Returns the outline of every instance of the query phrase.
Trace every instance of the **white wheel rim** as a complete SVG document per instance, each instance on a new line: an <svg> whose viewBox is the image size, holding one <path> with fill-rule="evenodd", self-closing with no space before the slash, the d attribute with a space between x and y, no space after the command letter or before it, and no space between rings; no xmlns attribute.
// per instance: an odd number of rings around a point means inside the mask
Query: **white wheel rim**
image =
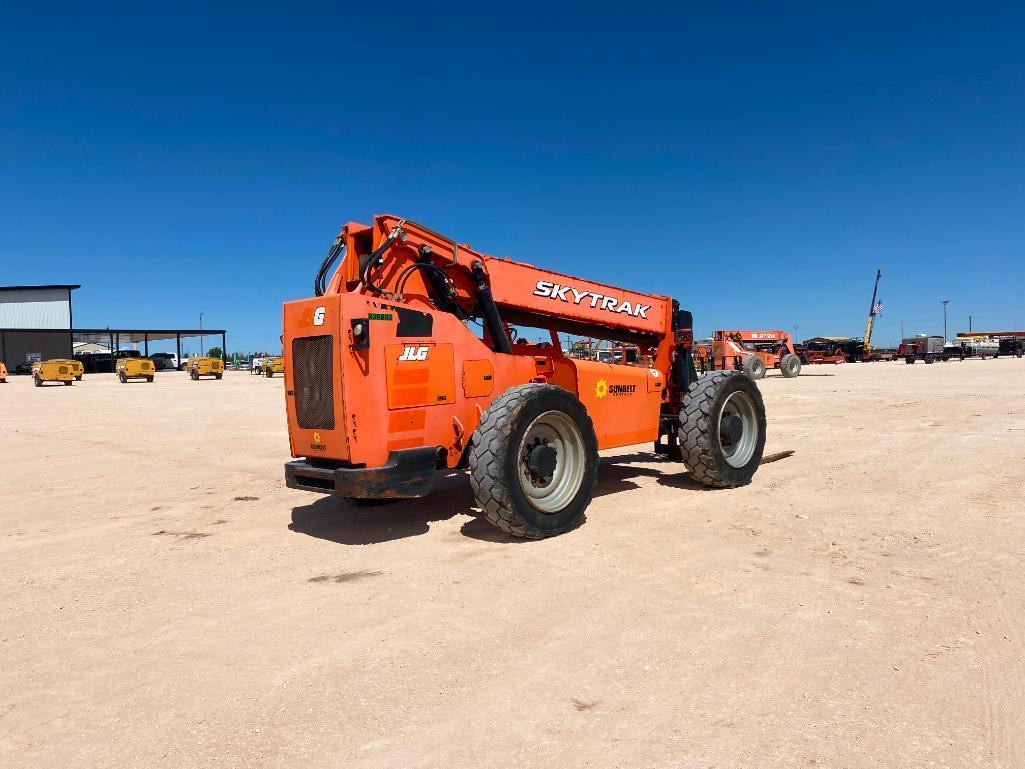
<svg viewBox="0 0 1025 769"><path fill-rule="evenodd" d="M719 440L721 450L726 461L731 467L740 468L748 464L753 456L757 442L758 425L754 403L746 393L738 391L730 394L724 403L719 417L720 421ZM722 420L727 416L739 419L741 427L741 435L737 441L724 441L722 431Z"/></svg>
<svg viewBox="0 0 1025 769"><path fill-rule="evenodd" d="M520 444L517 456L517 468L520 487L530 504L542 513L551 514L560 512L574 499L582 483L585 465L585 452L582 435L576 423L560 411L549 411L538 416L528 427ZM529 454L537 444L543 444L553 449L556 455L556 466L550 478L540 478L532 474L527 464Z"/></svg>

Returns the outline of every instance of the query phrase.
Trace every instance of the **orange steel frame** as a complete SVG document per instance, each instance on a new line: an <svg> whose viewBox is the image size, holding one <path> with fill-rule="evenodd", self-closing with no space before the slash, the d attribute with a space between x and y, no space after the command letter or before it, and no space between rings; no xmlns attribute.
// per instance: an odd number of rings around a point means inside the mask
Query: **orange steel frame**
<svg viewBox="0 0 1025 769"><path fill-rule="evenodd" d="M338 243L345 246L345 256L320 297L285 303L283 316L286 402L292 456L372 468L384 465L393 451L418 447L436 447L441 468L459 465L469 439L492 401L510 387L530 382L553 383L575 394L584 405L595 427L600 449L658 440L662 414L676 412L692 372L690 313L679 312L672 298L637 293L483 254L417 224L382 214L370 226L351 222L343 226ZM296 407L293 342L301 337L333 336L334 429L300 428ZM562 352L559 332L604 338L638 346L640 366L573 359ZM513 325L548 329L551 343L511 343L473 332L468 316L480 317L484 301L481 289L489 289L506 335ZM367 255L389 242L393 243L369 270L374 291L361 276ZM354 336L359 320L366 323L369 338Z"/></svg>

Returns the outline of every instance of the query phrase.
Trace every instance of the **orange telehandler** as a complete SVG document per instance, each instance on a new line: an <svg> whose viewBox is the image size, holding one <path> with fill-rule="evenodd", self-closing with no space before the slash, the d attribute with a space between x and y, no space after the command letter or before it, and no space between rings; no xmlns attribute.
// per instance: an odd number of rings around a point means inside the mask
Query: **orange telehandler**
<svg viewBox="0 0 1025 769"><path fill-rule="evenodd" d="M780 331L719 330L714 332L711 342L701 347L698 357L698 364L705 370L725 369L732 367L740 368L755 380L763 378L768 369L779 369L784 378L793 378L800 374L802 363L788 332Z"/></svg>
<svg viewBox="0 0 1025 769"><path fill-rule="evenodd" d="M284 466L287 486L357 500L422 497L431 490L436 469L468 468L472 490L488 521L507 533L536 539L561 533L579 524L595 490L599 450L654 441L655 451L686 463L697 480L713 488L748 485L761 459L765 438L765 411L756 383L740 371L719 371L697 378L692 355L692 316L670 298L637 293L482 254L411 221L380 214L370 226L349 222L342 229L317 272L314 298L286 303L283 311L286 409L293 460ZM575 359L563 353L559 332L614 341L638 349L632 364ZM528 343L517 336L517 327L547 328L552 342Z"/></svg>

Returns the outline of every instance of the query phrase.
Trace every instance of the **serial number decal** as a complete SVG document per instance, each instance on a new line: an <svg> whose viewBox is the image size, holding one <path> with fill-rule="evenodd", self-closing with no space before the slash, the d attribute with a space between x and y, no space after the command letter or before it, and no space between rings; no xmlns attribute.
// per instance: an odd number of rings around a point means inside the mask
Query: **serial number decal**
<svg viewBox="0 0 1025 769"><path fill-rule="evenodd" d="M389 313L374 313L372 312L368 314L368 319L372 321L389 321L393 320L394 316Z"/></svg>

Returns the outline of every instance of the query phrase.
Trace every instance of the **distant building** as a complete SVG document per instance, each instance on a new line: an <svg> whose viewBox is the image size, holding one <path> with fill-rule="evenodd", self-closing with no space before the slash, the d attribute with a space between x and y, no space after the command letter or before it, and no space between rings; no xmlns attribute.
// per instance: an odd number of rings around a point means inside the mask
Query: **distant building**
<svg viewBox="0 0 1025 769"><path fill-rule="evenodd" d="M107 345L91 342L75 342L73 345L73 354L86 353L109 353L111 348Z"/></svg>
<svg viewBox="0 0 1025 769"><path fill-rule="evenodd" d="M59 284L53 285L19 286L0 286L0 357L10 370L17 365L39 359L68 358L72 355L72 292L81 285Z"/></svg>
<svg viewBox="0 0 1025 769"><path fill-rule="evenodd" d="M76 284L0 286L0 358L12 372L19 365L40 360L67 358L80 353L93 360L107 353L106 371L113 371L113 352L128 345L148 356L150 342L174 342L177 353L175 360L181 359L181 341L198 337L201 350L204 346L204 338L219 339L223 356L227 347L225 329L149 329L137 326L126 328L76 328L73 324L71 292L82 287ZM98 371L95 365L91 370L87 364L87 371Z"/></svg>

